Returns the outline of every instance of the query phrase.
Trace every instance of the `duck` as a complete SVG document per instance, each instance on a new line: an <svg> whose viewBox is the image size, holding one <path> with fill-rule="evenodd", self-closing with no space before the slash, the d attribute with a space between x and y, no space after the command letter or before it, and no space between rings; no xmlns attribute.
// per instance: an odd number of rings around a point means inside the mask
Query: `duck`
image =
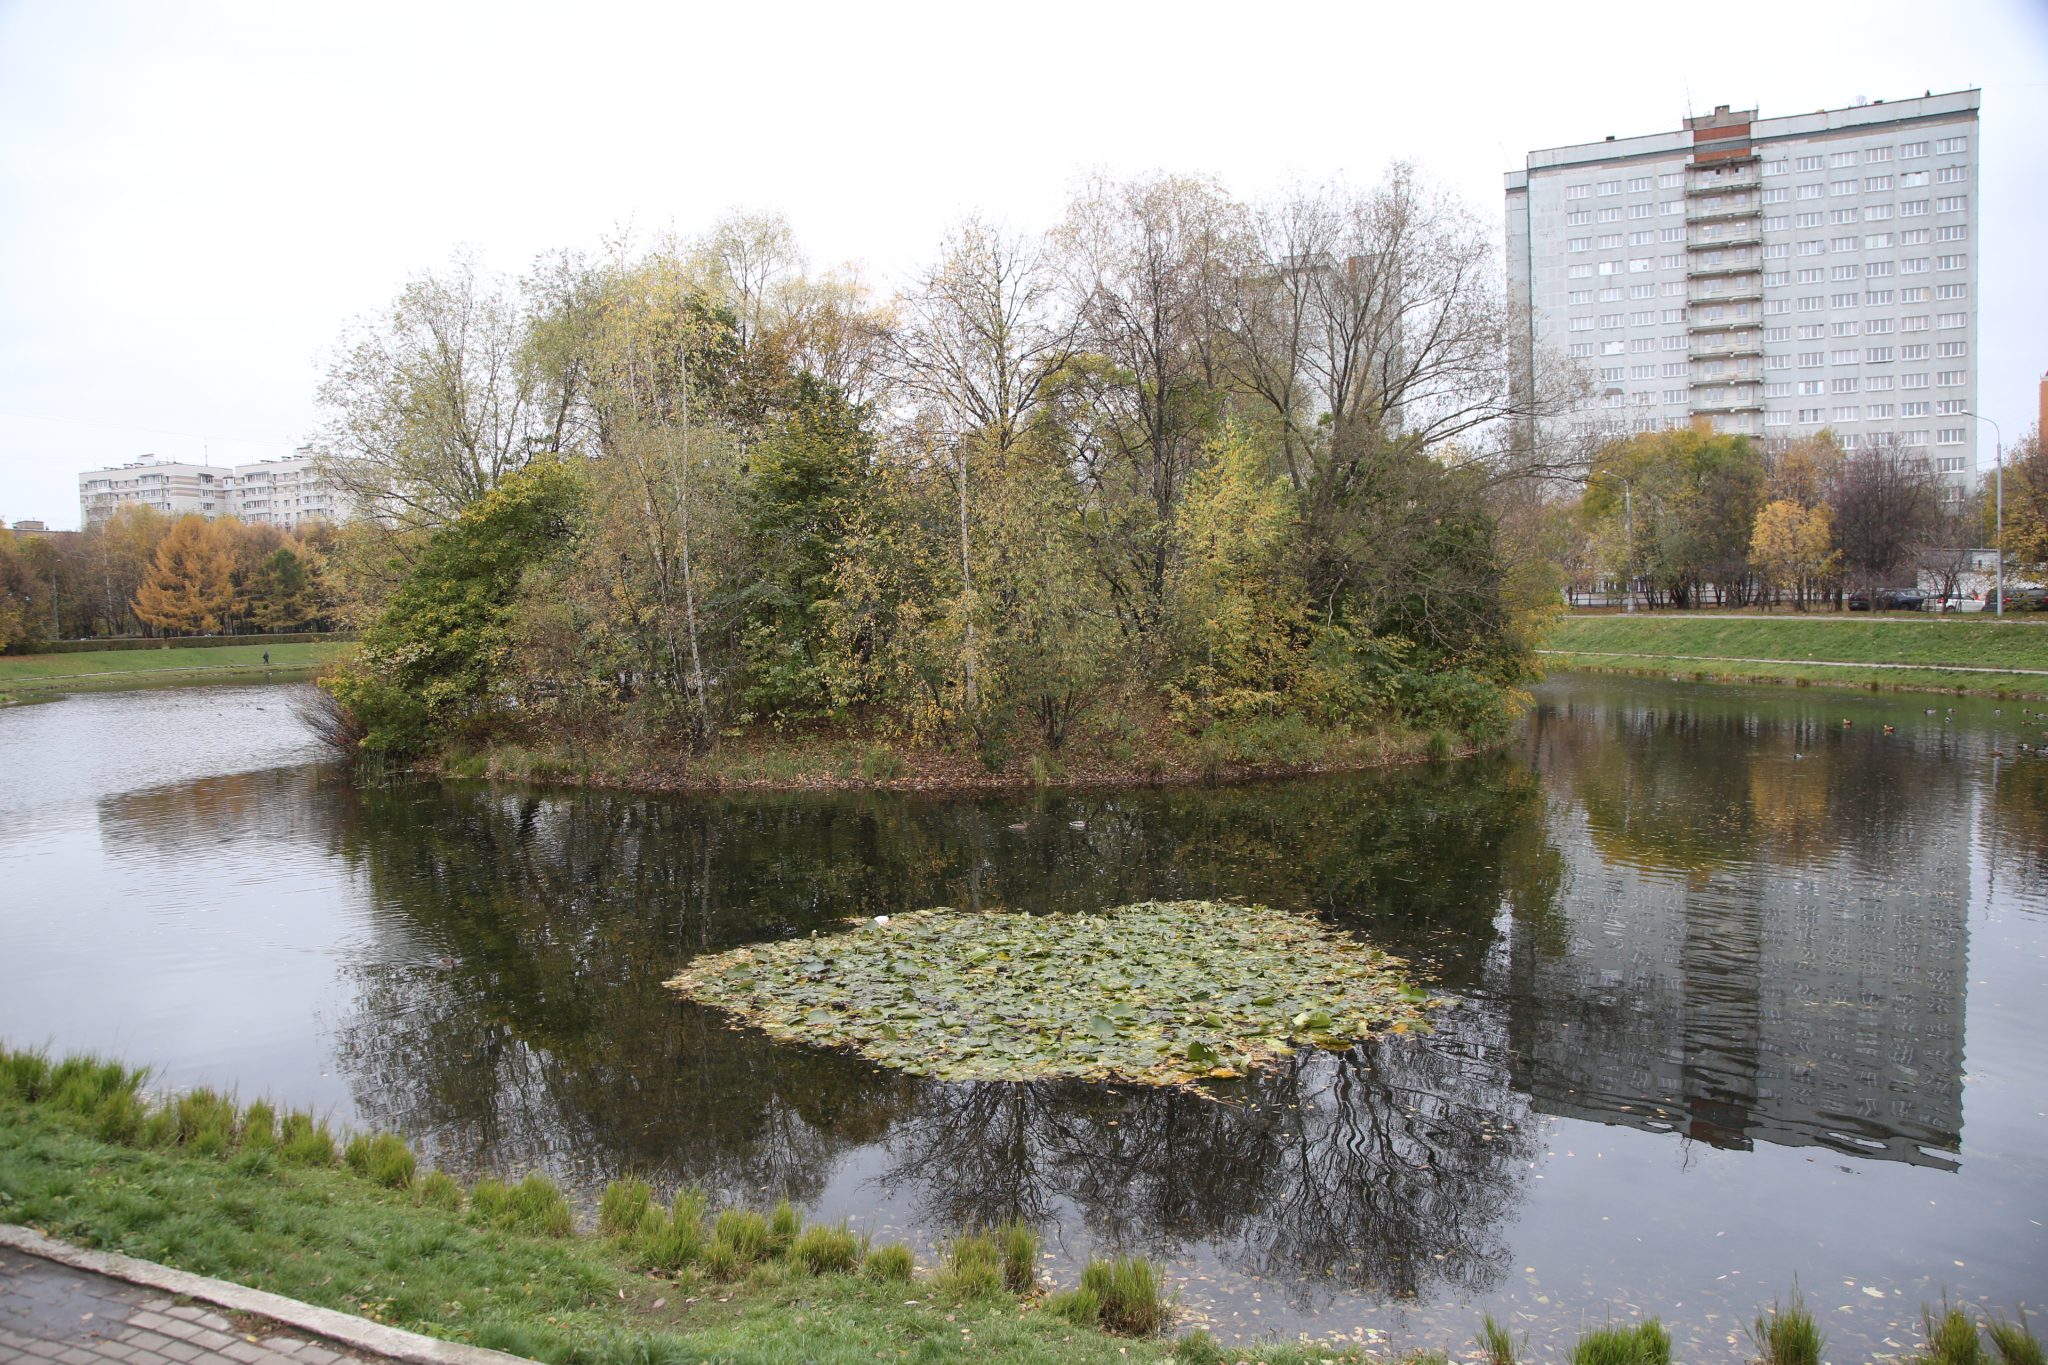
<svg viewBox="0 0 2048 1365"><path fill-rule="evenodd" d="M1890 735L1896 733L1895 726L1886 723L1882 728L1884 734Z"/></svg>

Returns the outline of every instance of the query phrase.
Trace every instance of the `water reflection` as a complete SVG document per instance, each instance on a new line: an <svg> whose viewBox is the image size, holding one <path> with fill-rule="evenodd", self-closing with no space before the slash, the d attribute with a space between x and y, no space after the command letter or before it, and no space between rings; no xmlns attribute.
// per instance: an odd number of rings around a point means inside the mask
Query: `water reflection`
<svg viewBox="0 0 2048 1365"><path fill-rule="evenodd" d="M340 992L327 1042L360 1121L396 1128L457 1167L554 1169L587 1192L622 1171L799 1203L913 1239L1014 1216L1041 1223L1072 1257L1101 1244L1140 1249L1214 1278L1211 1300L1283 1299L1313 1331L1333 1305L1545 1305L1525 1261L1605 1246L1536 1182L1581 1180L1583 1202L1622 1188L1559 1166L1572 1142L1633 1171L1626 1195L1679 1220L1640 1274L1722 1274L1687 1262L1685 1227L1745 1199L1753 1223L1796 1208L1822 1227L1852 1222L1861 1199L1816 1171L1957 1179L1966 1165L1961 1104L1972 886L1985 870L2037 897L2048 879L2048 762L2002 757L1995 723L1926 716L1920 702L1582 683L1549 692L1517 754L1440 768L1232 789L931 800L889 797L669 799L449 785L360 789L330 766L279 768L104 795L95 808L105 858L174 905L277 897L264 868L303 868L305 900L360 907L334 936ZM961 1085L907 1079L845 1056L777 1046L672 997L659 983L696 952L834 928L844 918L945 904L1052 912L1175 895L1251 899L1312 913L1410 956L1456 1003L1433 1036L1307 1056L1204 1096L1075 1084ZM2041 1202L2041 1172L2009 1161L1969 1187ZM1701 1151L1744 1163L1701 1185ZM1638 1275L1641 1239L1600 1275ZM1780 1165L1770 1155L1818 1152L1828 1166ZM1746 1244L1744 1265L1770 1258L1768 1238ZM1672 1157L1647 1168L1629 1138Z"/></svg>

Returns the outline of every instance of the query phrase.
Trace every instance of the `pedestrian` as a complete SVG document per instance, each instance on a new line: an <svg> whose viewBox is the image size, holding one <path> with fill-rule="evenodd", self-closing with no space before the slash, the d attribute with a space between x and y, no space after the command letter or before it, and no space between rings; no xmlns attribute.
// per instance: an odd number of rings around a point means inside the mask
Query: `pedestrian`
<svg viewBox="0 0 2048 1365"><path fill-rule="evenodd" d="M262 654L263 664L267 667L270 663L270 653L266 647Z"/></svg>

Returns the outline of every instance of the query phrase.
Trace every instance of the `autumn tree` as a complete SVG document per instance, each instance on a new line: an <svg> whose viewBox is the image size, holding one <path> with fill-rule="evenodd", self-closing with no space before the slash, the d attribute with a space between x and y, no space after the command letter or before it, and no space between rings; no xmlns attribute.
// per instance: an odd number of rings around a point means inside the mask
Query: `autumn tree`
<svg viewBox="0 0 2048 1365"><path fill-rule="evenodd" d="M1808 507L1788 498L1767 503L1757 514L1750 543L1750 562L1766 590L1774 596L1779 589L1792 589L1798 609L1804 610L1820 580L1829 575L1838 559L1833 546L1833 530L1830 509L1823 503Z"/></svg>
<svg viewBox="0 0 2048 1365"><path fill-rule="evenodd" d="M194 514L179 518L159 544L149 570L135 596L133 610L137 618L155 629L191 633L218 632L235 605L234 556L230 529Z"/></svg>
<svg viewBox="0 0 2048 1365"><path fill-rule="evenodd" d="M574 372L545 364L546 353L530 345L531 301L484 277L473 259L459 255L443 270L422 272L407 284L382 317L358 321L345 334L317 394L328 415L318 442L324 472L360 506L409 525L428 529L444 524L534 457L561 449L576 395L562 380Z"/></svg>
<svg viewBox="0 0 2048 1365"><path fill-rule="evenodd" d="M1844 572L1867 593L1895 585L1933 537L1941 517L1940 481L1925 457L1898 445L1872 442L1849 454L1838 469L1828 498Z"/></svg>

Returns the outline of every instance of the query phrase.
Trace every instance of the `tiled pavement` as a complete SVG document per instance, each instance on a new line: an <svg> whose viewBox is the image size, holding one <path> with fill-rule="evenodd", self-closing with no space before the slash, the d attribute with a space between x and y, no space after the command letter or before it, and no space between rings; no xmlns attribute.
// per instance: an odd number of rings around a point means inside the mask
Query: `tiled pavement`
<svg viewBox="0 0 2048 1365"><path fill-rule="evenodd" d="M38 1365L191 1365L201 1362L233 1362L237 1365L373 1365L379 1358L348 1351L261 1320L240 1318L235 1322L198 1305L182 1306L158 1292L0 1247L0 1362L31 1362Z"/></svg>

